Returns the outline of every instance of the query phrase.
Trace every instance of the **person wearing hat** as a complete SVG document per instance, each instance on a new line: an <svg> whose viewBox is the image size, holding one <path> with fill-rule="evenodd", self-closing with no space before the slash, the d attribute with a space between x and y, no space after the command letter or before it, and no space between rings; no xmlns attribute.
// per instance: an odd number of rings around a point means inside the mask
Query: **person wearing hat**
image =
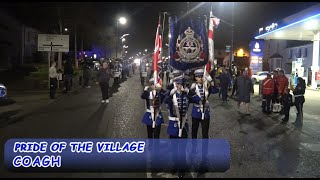
<svg viewBox="0 0 320 180"><path fill-rule="evenodd" d="M270 107L271 109L271 102L272 96L274 93L274 80L272 79L271 74L267 74L267 76L262 82L262 93L263 97L262 106L262 112L270 114L271 112Z"/></svg>
<svg viewBox="0 0 320 180"><path fill-rule="evenodd" d="M142 122L147 125L147 130L148 138L152 139L153 138L159 138L160 136L161 126L164 122L164 121L161 110L161 105L163 101L166 96L166 91L164 91L159 83L155 84L154 85L154 80L152 77L149 81L150 85L150 87L146 86L144 89L143 93L141 94L141 98L146 100L146 112L143 117Z"/></svg>
<svg viewBox="0 0 320 180"><path fill-rule="evenodd" d="M201 122L202 132L202 137L204 138L208 138L209 123L210 117L210 113L209 102L208 100L209 94L214 94L219 92L219 91L214 85L212 81L209 83L207 79L203 77L204 73L204 69L199 69L194 72L195 76L196 82L191 85L189 96L190 98L190 102L194 104L192 110L192 138L197 138L197 136L199 125Z"/></svg>
<svg viewBox="0 0 320 180"><path fill-rule="evenodd" d="M189 90L185 87L183 87L186 79L182 76L177 76L174 80L176 87L172 89L168 95L165 100L168 109L169 115L169 124L167 130L170 139L183 138L188 138L188 129L187 115L189 104L188 94ZM172 148L176 150L173 154L173 160L175 164L174 167L174 172L178 172L178 176L179 178L183 177L187 168L177 164L180 163L176 157L178 157L178 154L182 154L184 158L183 157L183 161L186 161L185 155L186 155L185 149L187 144L179 143L177 144L172 144L172 146L176 146L179 148Z"/></svg>
<svg viewBox="0 0 320 180"><path fill-rule="evenodd" d="M176 88L176 82L174 81L175 77L176 79L177 77L182 75L182 71L178 70L175 70L170 74L171 78L168 84L167 85L167 89L169 92L173 89Z"/></svg>

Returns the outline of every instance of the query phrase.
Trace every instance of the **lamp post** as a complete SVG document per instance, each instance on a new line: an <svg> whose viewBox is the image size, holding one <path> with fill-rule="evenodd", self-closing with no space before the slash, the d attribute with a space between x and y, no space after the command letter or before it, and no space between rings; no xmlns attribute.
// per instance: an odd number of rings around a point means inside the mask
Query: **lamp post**
<svg viewBox="0 0 320 180"><path fill-rule="evenodd" d="M118 56L118 44L119 30L119 23L122 25L126 24L127 21L126 18L122 17L120 17L117 22L117 25L116 29L117 27L116 34L116 59Z"/></svg>
<svg viewBox="0 0 320 180"><path fill-rule="evenodd" d="M232 20L231 25L232 23L231 28L232 26L232 31L231 46L231 50L232 54L230 59L230 63L229 65L231 70L232 66L232 62L234 62L234 51L233 53L234 49L234 2L232 2Z"/></svg>

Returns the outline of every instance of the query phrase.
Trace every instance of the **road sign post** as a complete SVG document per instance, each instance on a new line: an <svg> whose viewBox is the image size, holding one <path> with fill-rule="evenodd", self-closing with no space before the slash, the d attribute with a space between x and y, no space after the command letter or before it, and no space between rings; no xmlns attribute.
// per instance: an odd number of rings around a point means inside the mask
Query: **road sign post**
<svg viewBox="0 0 320 180"><path fill-rule="evenodd" d="M48 64L50 70L50 66L51 52L69 52L69 35L48 34L38 34L38 51L41 51L48 52ZM50 77L48 72L48 81L49 79L48 86L50 90ZM59 79L57 79L58 81L58 85L59 83Z"/></svg>

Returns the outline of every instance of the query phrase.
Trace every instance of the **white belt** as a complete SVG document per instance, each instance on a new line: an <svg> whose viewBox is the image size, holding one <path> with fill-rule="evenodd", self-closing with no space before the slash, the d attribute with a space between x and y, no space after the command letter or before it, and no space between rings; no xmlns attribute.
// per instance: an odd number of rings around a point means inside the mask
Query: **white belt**
<svg viewBox="0 0 320 180"><path fill-rule="evenodd" d="M294 95L294 97L300 97L305 95Z"/></svg>
<svg viewBox="0 0 320 180"><path fill-rule="evenodd" d="M178 117L174 117L168 116L168 119L171 121L179 121L179 118ZM184 117L183 118L183 119L187 119L187 116L186 116Z"/></svg>
<svg viewBox="0 0 320 180"><path fill-rule="evenodd" d="M178 121L180 120L176 117L172 117L170 116L167 118L171 121Z"/></svg>
<svg viewBox="0 0 320 180"><path fill-rule="evenodd" d="M203 105L194 104L195 107L198 107L203 108ZM207 108L210 106L205 106Z"/></svg>

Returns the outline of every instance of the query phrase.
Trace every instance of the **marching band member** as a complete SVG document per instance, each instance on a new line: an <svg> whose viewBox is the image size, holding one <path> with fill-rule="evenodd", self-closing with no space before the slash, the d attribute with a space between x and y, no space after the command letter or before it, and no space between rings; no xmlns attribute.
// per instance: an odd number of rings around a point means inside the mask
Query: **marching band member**
<svg viewBox="0 0 320 180"><path fill-rule="evenodd" d="M169 123L168 127L167 132L170 138L170 139L183 138L188 138L188 128L187 115L189 103L188 96L188 92L189 92L188 88L183 87L185 83L183 76L179 76L174 79L175 86L168 95L165 100L169 113ZM178 172L178 177L181 178L185 175L185 172L187 168L185 165L186 163L186 144L183 144L183 142L173 142L172 146L177 146L173 148L176 152L173 152L174 169L173 172ZM179 156L183 158L179 161L177 158ZM185 161L184 163L180 161Z"/></svg>
<svg viewBox="0 0 320 180"><path fill-rule="evenodd" d="M146 86L144 89L143 93L141 94L141 98L146 100L146 112L143 117L142 121L147 127L148 138L159 138L160 136L161 126L164 122L164 121L161 110L161 105L166 95L166 93L162 88L160 84L154 84L154 80L153 78L149 80L150 84L150 87Z"/></svg>
<svg viewBox="0 0 320 180"><path fill-rule="evenodd" d="M208 100L209 94L214 94L219 92L219 90L215 87L214 86L213 82L209 83L208 80L207 80L203 78L204 71L203 69L199 69L194 72L196 80L196 83L191 84L190 93L191 98L189 102L194 103L192 110L192 138L197 138L197 136L199 125L201 122L202 132L202 138L208 138L208 134L210 117L210 111L209 102Z"/></svg>

